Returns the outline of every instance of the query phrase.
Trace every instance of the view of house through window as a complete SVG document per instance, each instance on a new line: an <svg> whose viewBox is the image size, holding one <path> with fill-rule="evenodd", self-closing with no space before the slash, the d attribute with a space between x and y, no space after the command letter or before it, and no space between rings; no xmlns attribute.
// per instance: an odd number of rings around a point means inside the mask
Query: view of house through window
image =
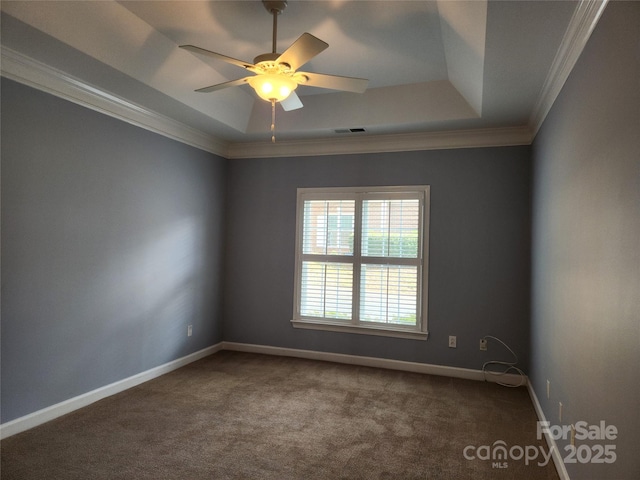
<svg viewBox="0 0 640 480"><path fill-rule="evenodd" d="M345 330L373 330L377 335L383 332L426 335L426 266L429 186L405 187L298 189L297 247L296 252L296 290L293 322L295 326Z"/></svg>

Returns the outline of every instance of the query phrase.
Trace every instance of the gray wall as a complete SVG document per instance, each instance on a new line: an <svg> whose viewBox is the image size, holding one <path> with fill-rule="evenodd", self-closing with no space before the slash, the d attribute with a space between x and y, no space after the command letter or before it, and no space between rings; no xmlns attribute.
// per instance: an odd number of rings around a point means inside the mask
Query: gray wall
<svg viewBox="0 0 640 480"><path fill-rule="evenodd" d="M602 18L534 143L533 263L532 300L532 359L531 376L535 390L549 421L558 425L558 401L564 404L563 424L582 420L595 425L602 420L617 427L620 432L616 445L618 458L613 465L566 465L572 479L638 479L640 475L640 294L640 2L613 2L608 5ZM551 381L551 399L546 398L546 379Z"/></svg>
<svg viewBox="0 0 640 480"><path fill-rule="evenodd" d="M530 147L511 147L304 158L279 158L230 161L228 173L228 211L225 285L224 338L229 341L387 358L478 369L489 358L511 358L497 345L490 345L490 352L479 352L479 339L486 334L495 335L511 345L520 357L522 367L526 369L529 352L530 211ZM431 184L431 216L429 282L429 337L427 341L298 329L292 328L296 187L391 185ZM458 335L458 349L448 349L447 335Z"/></svg>
<svg viewBox="0 0 640 480"><path fill-rule="evenodd" d="M478 350L478 339L488 333L500 337L515 349L525 370L529 359L530 147L524 147L305 158L227 161L19 84L2 79L2 423L100 387L224 340L478 368L488 359L505 355L496 344L487 354ZM290 323L292 312L296 187L431 184L429 340L423 341L294 329ZM458 349L447 348L447 335L458 335ZM194 324L194 337L186 338L186 325Z"/></svg>
<svg viewBox="0 0 640 480"><path fill-rule="evenodd" d="M221 257L223 237L225 160L3 78L2 83L2 317L1 331L2 423L154 367L221 341L220 298ZM186 338L187 324L193 324L193 337Z"/></svg>

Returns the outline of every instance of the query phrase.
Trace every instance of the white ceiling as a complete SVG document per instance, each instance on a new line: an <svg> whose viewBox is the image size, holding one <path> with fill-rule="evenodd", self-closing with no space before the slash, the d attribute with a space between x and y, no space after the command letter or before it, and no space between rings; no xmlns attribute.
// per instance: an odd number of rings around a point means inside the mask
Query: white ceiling
<svg viewBox="0 0 640 480"><path fill-rule="evenodd" d="M364 95L300 86L297 91L305 107L291 112L277 111L277 139L284 142L344 138L337 130L365 128L364 136L521 127L530 127L551 68L579 3L575 1L416 1L316 1L292 0L278 20L278 52L282 52L305 31L329 43L329 47L303 67L304 71L368 78L370 84ZM259 1L2 1L2 47L59 70L85 83L232 145L269 140L270 105L258 98L249 86L234 87L208 94L196 93L194 89L246 76L245 70L216 60L198 57L177 47L182 44L192 44L246 61L271 50L272 18Z"/></svg>

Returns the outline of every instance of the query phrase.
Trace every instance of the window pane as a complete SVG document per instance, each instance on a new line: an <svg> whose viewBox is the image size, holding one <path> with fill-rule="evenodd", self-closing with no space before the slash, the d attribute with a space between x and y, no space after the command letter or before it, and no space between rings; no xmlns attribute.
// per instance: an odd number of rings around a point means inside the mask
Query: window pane
<svg viewBox="0 0 640 480"><path fill-rule="evenodd" d="M351 264L314 262L303 262L302 267L301 292L301 303L300 310L302 316L341 319L351 319L352 311L352 299L353 269Z"/></svg>
<svg viewBox="0 0 640 480"><path fill-rule="evenodd" d="M418 233L420 213L419 199L397 199L395 200L363 200L362 231L362 255L372 257L418 258Z"/></svg>
<svg viewBox="0 0 640 480"><path fill-rule="evenodd" d="M303 254L336 255L353 255L355 200L312 200L304 202L303 235Z"/></svg>
<svg viewBox="0 0 640 480"><path fill-rule="evenodd" d="M360 320L365 321L391 324L416 325L417 311L417 266L394 266L363 264L361 272Z"/></svg>

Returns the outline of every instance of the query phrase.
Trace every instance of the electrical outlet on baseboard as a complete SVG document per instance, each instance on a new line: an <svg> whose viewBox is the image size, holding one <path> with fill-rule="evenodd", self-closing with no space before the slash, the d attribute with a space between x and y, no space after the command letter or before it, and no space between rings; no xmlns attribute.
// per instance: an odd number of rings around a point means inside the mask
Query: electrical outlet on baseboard
<svg viewBox="0 0 640 480"><path fill-rule="evenodd" d="M187 335L188 337L192 336L192 326L193 325L189 324L187 330Z"/></svg>
<svg viewBox="0 0 640 480"><path fill-rule="evenodd" d="M448 346L451 348L457 348L457 337L455 336L449 336L449 341Z"/></svg>

